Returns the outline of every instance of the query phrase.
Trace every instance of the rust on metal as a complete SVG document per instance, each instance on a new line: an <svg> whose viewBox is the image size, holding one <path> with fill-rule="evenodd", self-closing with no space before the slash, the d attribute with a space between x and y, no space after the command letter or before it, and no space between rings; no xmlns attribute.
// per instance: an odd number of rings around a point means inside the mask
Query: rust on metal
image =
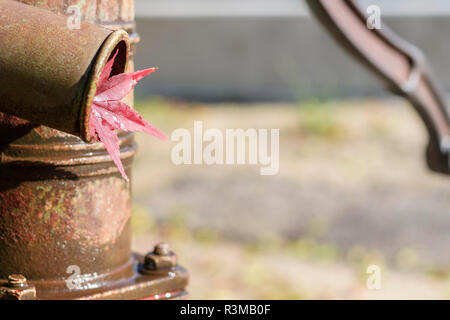
<svg viewBox="0 0 450 320"><path fill-rule="evenodd" d="M65 132L81 127L72 123L69 130L60 131L44 125L49 123L38 120L33 122L5 113L0 113L0 280L0 287L8 289L7 278L13 274L21 274L27 278L27 286L35 289L36 299L140 299L149 297L168 298L186 297L187 271L179 266L169 269L139 272L145 261L145 257L133 254L131 250L131 184L123 179L100 141L86 144L80 137ZM52 12L51 21L57 15L65 21L68 6L76 5L81 9L82 19L91 23L83 23L85 30L98 30L92 23L107 27L110 33L114 30L127 30L131 42L127 70L132 71L135 46L139 39L135 29L133 0L104 0L100 1L78 0L23 0L17 1ZM131 179L131 165L136 148L133 133L119 132L121 157L127 174ZM68 289L66 282L71 275L68 271L68 266L78 266L81 273L75 289ZM55 76L53 86L49 86L47 90L58 93L59 77ZM88 56L87 48L74 48L74 53ZM50 54L47 66L50 70L57 57ZM128 105L133 105L133 94L126 98ZM66 65L67 72L78 69L73 65ZM61 115L49 114L49 119L57 120ZM52 44L57 48L60 40L55 37ZM79 57L69 63L81 61Z"/></svg>
<svg viewBox="0 0 450 320"><path fill-rule="evenodd" d="M51 11L57 14L63 14L67 12L68 7L75 5L79 8L83 14L83 20L88 22L101 24L103 25L110 22L115 24L120 23L134 23L134 0L118 0L110 1L104 0L100 1L96 0L69 0L65 1L57 0L48 0L44 1L40 0L19 0L17 1L39 7L46 10Z"/></svg>
<svg viewBox="0 0 450 320"><path fill-rule="evenodd" d="M0 111L17 116L37 124L41 124L79 136L86 141L90 139L88 128L90 105L96 90L98 78L105 64L114 52L118 52L113 72L120 73L125 71L129 47L129 40L126 32L121 30L115 31L88 23L82 23L79 29L72 29L68 27L66 18L34 7L9 0L0 1L0 76Z"/></svg>

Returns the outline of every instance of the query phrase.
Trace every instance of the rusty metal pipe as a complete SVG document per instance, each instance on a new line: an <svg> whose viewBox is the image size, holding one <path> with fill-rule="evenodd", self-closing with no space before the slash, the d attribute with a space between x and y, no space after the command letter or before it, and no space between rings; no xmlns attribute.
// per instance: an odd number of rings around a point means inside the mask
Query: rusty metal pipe
<svg viewBox="0 0 450 320"><path fill-rule="evenodd" d="M1 0L0 8L0 111L40 124L78 136L85 141L90 141L89 125L90 106L95 93L99 76L109 58L117 52L113 73L125 72L130 47L128 35L124 30L113 30L85 22L81 23L80 29L72 29L67 26L67 17L15 1Z"/></svg>

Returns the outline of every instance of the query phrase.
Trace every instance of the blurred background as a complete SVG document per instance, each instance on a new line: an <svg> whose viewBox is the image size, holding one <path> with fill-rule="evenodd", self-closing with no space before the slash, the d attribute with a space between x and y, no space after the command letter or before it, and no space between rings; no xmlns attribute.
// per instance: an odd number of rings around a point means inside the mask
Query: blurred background
<svg viewBox="0 0 450 320"><path fill-rule="evenodd" d="M159 65L159 71L139 84L136 89L136 107L140 113L168 136L178 127L193 131L193 120L202 120L205 128L280 128L280 170L277 176L259 176L259 166L224 166L174 165L169 157L176 142L162 142L142 134L135 135L139 146L133 174L135 250L142 252L158 241L168 241L191 275L189 288L191 299L305 299L450 298L450 177L432 173L426 168L424 154L427 138L422 122L408 103L387 93L377 80L340 48L311 16L303 0L136 0L137 29L141 37L136 58L136 69ZM380 5L382 21L402 37L422 48L427 55L436 77L446 92L450 91L450 2L443 0L359 0L363 12L371 4ZM368 290L366 268L372 264L380 265L382 273L381 290Z"/></svg>

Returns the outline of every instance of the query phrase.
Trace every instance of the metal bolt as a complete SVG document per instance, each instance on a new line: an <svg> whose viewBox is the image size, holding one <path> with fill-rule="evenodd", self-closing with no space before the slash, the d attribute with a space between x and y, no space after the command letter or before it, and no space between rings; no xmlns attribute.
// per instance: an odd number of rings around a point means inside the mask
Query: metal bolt
<svg viewBox="0 0 450 320"><path fill-rule="evenodd" d="M12 274L8 276L8 281L6 285L0 286L0 300L36 300L36 289L34 285L29 285L26 278L20 274Z"/></svg>
<svg viewBox="0 0 450 320"><path fill-rule="evenodd" d="M154 254L161 256L166 256L170 254L170 248L169 244L162 242L155 245L154 250Z"/></svg>
<svg viewBox="0 0 450 320"><path fill-rule="evenodd" d="M8 276L8 286L13 287L23 287L27 285L27 280L23 275L19 274L13 274Z"/></svg>

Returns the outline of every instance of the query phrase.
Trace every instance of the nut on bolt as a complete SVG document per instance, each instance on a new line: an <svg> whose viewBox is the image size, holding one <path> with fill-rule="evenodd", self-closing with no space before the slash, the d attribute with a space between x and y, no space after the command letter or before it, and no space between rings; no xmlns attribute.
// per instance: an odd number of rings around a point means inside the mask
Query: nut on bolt
<svg viewBox="0 0 450 320"><path fill-rule="evenodd" d="M0 300L36 300L36 290L34 285L29 285L26 278L22 275L18 274L13 274L8 276L8 282L5 284L0 286Z"/></svg>
<svg viewBox="0 0 450 320"><path fill-rule="evenodd" d="M155 245L154 250L155 255L166 256L170 254L170 247L168 243L162 242Z"/></svg>
<svg viewBox="0 0 450 320"><path fill-rule="evenodd" d="M170 246L166 243L158 243L154 248L153 252L148 253L145 257L144 264L143 266L145 270L154 270L169 269L174 268L177 264L177 257L175 253L170 250Z"/></svg>
<svg viewBox="0 0 450 320"><path fill-rule="evenodd" d="M23 275L19 274L13 274L8 276L8 286L16 288L23 287L27 286L27 281L25 277Z"/></svg>

